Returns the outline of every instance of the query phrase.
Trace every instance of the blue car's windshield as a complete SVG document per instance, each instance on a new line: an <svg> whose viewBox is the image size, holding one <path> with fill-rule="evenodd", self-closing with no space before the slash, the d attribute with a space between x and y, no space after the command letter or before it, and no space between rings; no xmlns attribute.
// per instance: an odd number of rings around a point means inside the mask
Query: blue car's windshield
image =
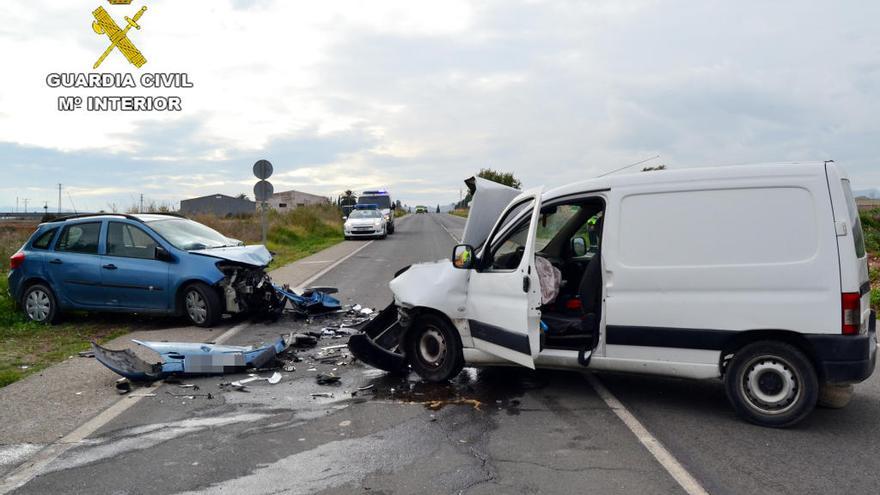
<svg viewBox="0 0 880 495"><path fill-rule="evenodd" d="M148 225L167 241L177 248L183 250L191 250L215 248L233 245L233 241L214 230L202 224L190 220L179 218L168 218L149 222Z"/></svg>

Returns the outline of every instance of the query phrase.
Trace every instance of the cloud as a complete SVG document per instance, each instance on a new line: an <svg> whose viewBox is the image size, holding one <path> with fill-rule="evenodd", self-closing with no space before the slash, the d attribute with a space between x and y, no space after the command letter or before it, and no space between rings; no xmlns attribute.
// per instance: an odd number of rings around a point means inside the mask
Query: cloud
<svg viewBox="0 0 880 495"><path fill-rule="evenodd" d="M880 35L873 26L880 4L845 4L833 8L796 1L735 3L632 0L583 2L558 0L412 2L406 1L309 3L272 0L151 0L136 38L152 72L187 72L196 86L190 89L133 90L150 95L180 94L185 105L182 114L61 114L54 107L59 91L44 87L47 72L85 72L107 42L91 33L87 16L93 3L36 1L1 6L0 50L6 66L17 68L0 89L0 162L11 178L0 190L0 204L10 204L22 188L35 188L52 198L53 183L61 182L107 195L82 195L81 201L99 209L107 201L127 203L140 192L171 201L202 194L250 192L250 163L266 157L276 165L276 189L296 188L330 196L348 188L387 187L405 202L434 204L457 200L462 179L486 166L512 172L527 186L566 184L658 154L669 167L802 159L834 159L847 168L859 188L880 187L880 172L874 172L880 126ZM101 70L118 72L133 70L116 53ZM71 90L69 94L94 94L95 90Z"/></svg>

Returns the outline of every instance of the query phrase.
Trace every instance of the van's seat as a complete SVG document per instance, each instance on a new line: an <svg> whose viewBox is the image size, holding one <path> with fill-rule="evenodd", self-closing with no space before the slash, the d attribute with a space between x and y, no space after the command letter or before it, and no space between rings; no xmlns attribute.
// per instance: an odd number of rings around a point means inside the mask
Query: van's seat
<svg viewBox="0 0 880 495"><path fill-rule="evenodd" d="M598 338L598 330L601 308L601 270L600 253L598 250L588 263L580 282L578 292L581 303L581 311L549 311L542 314L542 319L549 329L545 334L544 344L548 347L580 348L587 347L594 348Z"/></svg>

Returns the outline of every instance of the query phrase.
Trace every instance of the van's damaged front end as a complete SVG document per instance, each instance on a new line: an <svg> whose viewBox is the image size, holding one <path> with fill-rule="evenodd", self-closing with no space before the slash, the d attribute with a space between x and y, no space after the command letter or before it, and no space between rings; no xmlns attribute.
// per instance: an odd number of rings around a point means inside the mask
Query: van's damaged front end
<svg viewBox="0 0 880 495"><path fill-rule="evenodd" d="M353 355L371 366L391 372L402 373L408 369L403 343L410 325L424 312L442 313L458 329L464 345L469 346L470 335L466 321L466 307L469 270L455 268L450 259L435 262L414 264L399 271L389 285L395 300L364 328L361 334L353 335L349 341L349 347ZM483 245L501 213L521 191L478 177L471 177L465 181L472 198L470 211L461 242L478 248Z"/></svg>
<svg viewBox="0 0 880 495"><path fill-rule="evenodd" d="M348 344L352 354L363 362L379 369L394 373L406 373L408 367L403 350L403 341L407 331L420 312L441 312L454 322L464 317L468 271L456 269L448 259L435 262L412 265L400 271L389 284L394 296L394 302L380 312L378 316L365 326L362 333L351 336Z"/></svg>

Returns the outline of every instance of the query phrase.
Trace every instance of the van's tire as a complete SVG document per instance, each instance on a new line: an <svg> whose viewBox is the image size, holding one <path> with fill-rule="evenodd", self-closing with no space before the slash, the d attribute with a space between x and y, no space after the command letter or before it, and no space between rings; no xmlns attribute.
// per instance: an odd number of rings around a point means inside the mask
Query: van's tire
<svg viewBox="0 0 880 495"><path fill-rule="evenodd" d="M423 314L416 319L407 333L405 344L405 350L407 358L412 368L420 377L429 382L444 382L454 377L460 373L464 365L464 360L459 336L457 330L445 319L433 314Z"/></svg>
<svg viewBox="0 0 880 495"><path fill-rule="evenodd" d="M760 341L748 345L736 352L728 366L724 378L727 395L737 414L748 421L762 426L773 427L789 427L801 421L816 407L819 391L819 383L815 369L807 357L795 347L785 343L773 341Z"/></svg>
<svg viewBox="0 0 880 495"><path fill-rule="evenodd" d="M57 322L59 318L60 312L57 301L53 291L47 285L40 283L35 283L27 288L23 294L21 300L21 305L26 317L32 322L44 324L52 324Z"/></svg>
<svg viewBox="0 0 880 495"><path fill-rule="evenodd" d="M386 226L387 233L388 235L393 234L394 234L395 230L395 228L394 224L389 224L387 228Z"/></svg>
<svg viewBox="0 0 880 495"><path fill-rule="evenodd" d="M197 326L202 327L211 327L217 324L222 316L222 306L220 296L216 290L203 283L196 282L189 285L183 290L181 300L181 308L184 315L188 321Z"/></svg>
<svg viewBox="0 0 880 495"><path fill-rule="evenodd" d="M852 384L846 385L839 385L824 383L820 387L818 401L817 405L824 408L839 409L846 407L852 399L854 387Z"/></svg>

